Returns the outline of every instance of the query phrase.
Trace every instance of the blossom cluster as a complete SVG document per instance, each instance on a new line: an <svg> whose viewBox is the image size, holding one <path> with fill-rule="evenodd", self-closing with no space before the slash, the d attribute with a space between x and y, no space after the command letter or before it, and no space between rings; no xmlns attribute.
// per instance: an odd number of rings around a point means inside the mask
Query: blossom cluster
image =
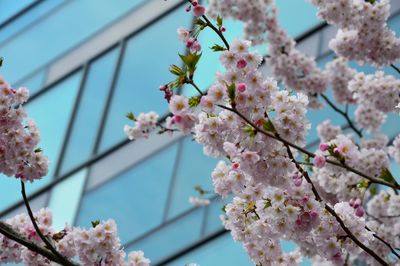
<svg viewBox="0 0 400 266"><path fill-rule="evenodd" d="M41 178L47 174L48 168L48 160L37 146L40 140L40 136L39 131L34 122L26 117L27 115L22 105L29 99L29 91L25 88L14 89L0 76L0 172L8 176L14 176L24 181L33 181Z"/></svg>
<svg viewBox="0 0 400 266"><path fill-rule="evenodd" d="M362 63L372 64L378 66L388 65L394 62L400 58L400 39L396 38L395 33L389 29L386 22L390 14L390 0L371 1L351 0L329 1L331 0L311 0L312 3L317 6L319 16L330 24L337 26L339 30L335 38L331 40L329 46L334 50L336 54L351 60L356 60Z"/></svg>
<svg viewBox="0 0 400 266"><path fill-rule="evenodd" d="M131 128L128 124L124 126L124 131L127 135L130 140L133 140L141 138L146 138L148 137L150 132L151 132L156 128L158 121L159 116L157 113L153 112L148 112L150 113L140 113L137 118L134 118L132 114L131 119L135 121L135 125Z"/></svg>
<svg viewBox="0 0 400 266"><path fill-rule="evenodd" d="M115 222L111 219L103 222L97 222L93 223L93 227L89 229L70 227L66 226L64 230L57 232L52 229L52 213L48 208L44 208L35 213L34 216L40 230L44 236L48 238L59 253L68 259L78 258L81 265L88 266L96 265L137 266L146 266L150 265L150 260L144 257L143 251L134 251L128 254L127 262L125 260L126 255L120 243L117 233L117 227ZM23 263L29 266L58 265L45 257L33 251L0 234L0 263ZM44 245L27 214L20 214L5 221L22 236L40 246Z"/></svg>

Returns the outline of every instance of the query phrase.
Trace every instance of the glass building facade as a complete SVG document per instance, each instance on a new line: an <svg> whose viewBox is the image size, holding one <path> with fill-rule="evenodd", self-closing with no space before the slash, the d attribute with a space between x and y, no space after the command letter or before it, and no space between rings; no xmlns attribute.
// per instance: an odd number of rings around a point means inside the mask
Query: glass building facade
<svg viewBox="0 0 400 266"><path fill-rule="evenodd" d="M168 114L167 105L157 87L173 78L168 71L169 64L180 64L178 53L185 53L185 48L175 35L178 26L190 28L193 22L191 16L184 11L186 1L176 0L161 1L157 0L0 0L0 54L5 60L0 74L15 86L27 86L31 92L31 98L26 107L30 116L36 121L41 131L41 147L51 161L48 177L27 186L33 209L49 206L53 211L55 229L62 229L66 223L89 228L91 220L113 218L117 221L120 238L127 251L142 249L155 265L184 265L190 262L196 262L203 266L226 265L252 265L239 243L234 243L229 234L222 228L219 218L224 201L210 194L211 205L199 208L190 206L188 197L195 194L194 187L200 185L206 190L212 190L210 174L217 161L204 156L201 147L187 137L177 134L172 137L165 135L155 135L146 140L129 142L121 129L127 122L125 114L131 111L136 114L153 110L164 115ZM297 41L299 49L316 58L321 67L333 56L327 43L335 34L336 30L318 20L315 15L316 11L311 4L297 0L277 0L282 24ZM18 182L11 178L0 177L0 218L4 219L24 211ZM208 58L198 66L197 82L205 90L212 82L216 71L222 67L218 63L218 55L204 48L203 58ZM330 109L323 112L309 112L313 127L308 140L310 150L317 144L315 126L327 117L346 128L346 121ZM392 0L392 16L389 22L391 28L400 35L400 1ZM241 35L241 26L239 22L226 21L227 37L229 41ZM394 117L388 117L384 132L393 137L399 133L400 121ZM219 39L207 29L201 36L202 47L209 47ZM355 68L370 72L374 69L353 64ZM267 65L261 65L264 73L271 73ZM259 52L266 54L266 47L258 46ZM294 246L286 242L284 246L289 251ZM395 74L391 69L385 69L386 73ZM182 93L192 93L183 87Z"/></svg>

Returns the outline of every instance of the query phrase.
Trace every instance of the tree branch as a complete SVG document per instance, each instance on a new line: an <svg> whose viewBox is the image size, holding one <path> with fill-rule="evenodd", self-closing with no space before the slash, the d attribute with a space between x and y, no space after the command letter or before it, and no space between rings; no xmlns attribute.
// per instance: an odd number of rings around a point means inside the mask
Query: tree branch
<svg viewBox="0 0 400 266"><path fill-rule="evenodd" d="M226 106L222 105L217 105L223 109L228 110L236 114L253 127L256 131L261 133L267 136L282 142L282 143L291 147L307 155L312 158L316 156L315 154L301 147L282 138L277 139L275 135L258 127L251 121L236 110ZM394 184L388 182L383 180L372 177L358 170L351 167L344 163L342 163L328 159L326 159L326 162L332 165L334 165L347 170L367 179L373 183L381 184L390 187L394 189L400 189L400 185L396 183Z"/></svg>
<svg viewBox="0 0 400 266"><path fill-rule="evenodd" d="M360 130L354 125L352 121L348 115L347 108L349 107L346 107L346 112L345 112L340 109L325 95L321 93L320 95L331 108L335 111L340 114L347 120L348 124L357 135L361 138L363 137L361 130Z"/></svg>
<svg viewBox="0 0 400 266"><path fill-rule="evenodd" d="M62 265L69 266L76 266L75 264L70 261L58 252L43 234L37 224L34 216L29 204L29 202L26 195L25 189L25 185L23 181L21 181L21 191L28 214L34 227L36 232L45 244L48 249L58 258L58 261L60 261Z"/></svg>
<svg viewBox="0 0 400 266"><path fill-rule="evenodd" d="M14 230L11 226L6 223L2 221L0 221L0 233L9 239L12 240L25 247L32 251L37 253L43 256L52 261L60 264L63 265L59 258L53 254L53 253L48 250L44 248L39 246L33 242L27 239L18 232Z"/></svg>
<svg viewBox="0 0 400 266"><path fill-rule="evenodd" d="M393 64L389 65L396 71L400 74L400 69L396 66Z"/></svg>

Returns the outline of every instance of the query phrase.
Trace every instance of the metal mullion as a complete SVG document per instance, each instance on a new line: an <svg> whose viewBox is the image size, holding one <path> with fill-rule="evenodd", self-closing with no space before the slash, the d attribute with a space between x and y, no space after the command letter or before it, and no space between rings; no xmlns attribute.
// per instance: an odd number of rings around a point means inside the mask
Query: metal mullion
<svg viewBox="0 0 400 266"><path fill-rule="evenodd" d="M182 146L184 145L183 141L184 143L185 138L181 138L179 141L177 149L177 153L175 157L175 161L173 166L173 170L171 176L171 178L168 190L167 199L164 207L164 211L162 221L164 224L167 220L172 200L173 193L175 184L176 182L176 178L178 170L179 162L181 160L182 152Z"/></svg>
<svg viewBox="0 0 400 266"><path fill-rule="evenodd" d="M68 124L63 143L61 149L56 167L54 174L53 179L56 179L60 174L61 169L62 165L64 162L64 158L74 124L75 119L78 112L85 86L89 70L89 66L87 63L83 68L83 73L76 98L75 102ZM45 207L49 204L50 197L51 199L52 190L50 190L48 194L45 203L46 201Z"/></svg>

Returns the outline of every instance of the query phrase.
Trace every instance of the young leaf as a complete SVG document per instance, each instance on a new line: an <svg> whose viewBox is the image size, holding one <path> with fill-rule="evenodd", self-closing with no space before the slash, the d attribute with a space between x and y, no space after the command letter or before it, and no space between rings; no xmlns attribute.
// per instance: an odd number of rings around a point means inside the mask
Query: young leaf
<svg viewBox="0 0 400 266"><path fill-rule="evenodd" d="M223 19L219 14L217 17L217 25L219 29L223 24Z"/></svg>
<svg viewBox="0 0 400 266"><path fill-rule="evenodd" d="M263 129L269 132L276 132L276 131L270 119L266 120L263 120L262 123Z"/></svg>
<svg viewBox="0 0 400 266"><path fill-rule="evenodd" d="M170 66L169 71L173 74L177 76L179 76L184 75L184 71L178 66L173 64L173 65Z"/></svg>
<svg viewBox="0 0 400 266"><path fill-rule="evenodd" d="M232 105L233 103L234 105L235 101L236 85L233 83L228 86L227 87L228 96Z"/></svg>
<svg viewBox="0 0 400 266"><path fill-rule="evenodd" d="M381 172L381 176L380 174L379 178L382 179L387 182L392 183L396 180L395 179L391 173L387 168L383 168Z"/></svg>
<svg viewBox="0 0 400 266"><path fill-rule="evenodd" d="M220 45L216 44L215 44L211 47L209 48L215 52L224 51L226 50L226 48Z"/></svg>
<svg viewBox="0 0 400 266"><path fill-rule="evenodd" d="M130 120L136 122L137 120L135 116L132 112L130 112L126 114L126 117Z"/></svg>
<svg viewBox="0 0 400 266"><path fill-rule="evenodd" d="M197 107L200 102L200 97L198 96L194 96L190 98L189 99L189 106L192 107Z"/></svg>
<svg viewBox="0 0 400 266"><path fill-rule="evenodd" d="M100 223L100 220L93 220L95 221L91 221L91 224L94 229L97 225L101 224Z"/></svg>

